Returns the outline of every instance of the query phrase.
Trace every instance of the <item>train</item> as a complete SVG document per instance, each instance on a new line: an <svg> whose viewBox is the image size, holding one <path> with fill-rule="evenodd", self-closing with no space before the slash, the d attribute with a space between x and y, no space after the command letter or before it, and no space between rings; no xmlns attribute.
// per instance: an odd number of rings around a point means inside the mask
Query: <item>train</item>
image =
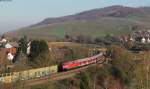
<svg viewBox="0 0 150 89"><path fill-rule="evenodd" d="M14 72L10 73L0 74L0 83L10 83L21 80L27 80L36 78L40 77L49 76L53 74L57 74L56 73L69 70L80 67L89 65L95 63L96 63L102 60L101 58L102 58L104 54L102 52L98 54L87 58L79 59L72 61L62 63L62 65L60 66L61 65L57 65L46 67L34 69L25 70L25 71ZM60 69L59 71L60 67L63 69L60 72Z"/></svg>
<svg viewBox="0 0 150 89"><path fill-rule="evenodd" d="M101 60L101 59L98 58L104 55L101 53L100 54L92 56L92 57L85 58L83 59L79 59L72 61L66 62L62 64L62 69L64 70L68 70L73 69L79 67L85 66L90 64L95 63Z"/></svg>
<svg viewBox="0 0 150 89"><path fill-rule="evenodd" d="M56 65L53 66L40 68L35 69L31 69L22 71L9 73L1 74L0 75L0 82L3 83L11 83L16 81L25 80L33 79L34 78L47 76L52 74L57 73L58 69L57 70L58 66Z"/></svg>

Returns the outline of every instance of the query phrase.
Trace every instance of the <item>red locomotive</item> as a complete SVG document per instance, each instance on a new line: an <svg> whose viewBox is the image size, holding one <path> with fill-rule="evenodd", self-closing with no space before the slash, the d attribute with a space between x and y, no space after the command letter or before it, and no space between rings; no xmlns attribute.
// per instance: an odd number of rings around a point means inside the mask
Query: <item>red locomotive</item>
<svg viewBox="0 0 150 89"><path fill-rule="evenodd" d="M83 66L87 65L98 62L99 61L101 60L98 58L103 56L103 53L100 53L100 54L90 57L82 59L75 60L73 61L63 63L62 66L63 70L68 70L72 69Z"/></svg>

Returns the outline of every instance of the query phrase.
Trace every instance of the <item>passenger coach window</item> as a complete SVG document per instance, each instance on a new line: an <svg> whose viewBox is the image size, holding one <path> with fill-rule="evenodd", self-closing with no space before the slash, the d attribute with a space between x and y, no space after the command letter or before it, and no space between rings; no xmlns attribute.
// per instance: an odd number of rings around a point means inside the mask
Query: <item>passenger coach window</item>
<svg viewBox="0 0 150 89"><path fill-rule="evenodd" d="M55 70L52 70L52 72L55 72Z"/></svg>
<svg viewBox="0 0 150 89"><path fill-rule="evenodd" d="M46 75L46 72L42 72L42 75Z"/></svg>
<svg viewBox="0 0 150 89"><path fill-rule="evenodd" d="M40 70L38 73L38 76L42 75L41 74Z"/></svg>
<svg viewBox="0 0 150 89"><path fill-rule="evenodd" d="M37 72L35 72L35 76L37 76Z"/></svg>

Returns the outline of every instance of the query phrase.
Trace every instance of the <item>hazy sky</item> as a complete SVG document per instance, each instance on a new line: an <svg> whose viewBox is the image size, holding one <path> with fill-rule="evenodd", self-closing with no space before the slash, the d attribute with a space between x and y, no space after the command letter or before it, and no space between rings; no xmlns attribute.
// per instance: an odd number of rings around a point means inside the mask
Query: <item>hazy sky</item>
<svg viewBox="0 0 150 89"><path fill-rule="evenodd" d="M6 32L6 31L15 29L32 24L40 21L48 17L55 17L68 15L83 11L92 9L97 8L99 8L114 5L122 5L135 7L144 6L150 6L150 0L4 0L0 0L0 32Z"/></svg>

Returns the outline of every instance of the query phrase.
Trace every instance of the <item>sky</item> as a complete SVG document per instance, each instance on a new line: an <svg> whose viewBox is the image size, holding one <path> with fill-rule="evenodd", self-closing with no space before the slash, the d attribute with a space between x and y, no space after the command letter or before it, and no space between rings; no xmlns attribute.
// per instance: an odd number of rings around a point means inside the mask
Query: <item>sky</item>
<svg viewBox="0 0 150 89"><path fill-rule="evenodd" d="M150 0L0 0L0 33L3 33L11 30L15 30L19 28L27 26L32 24L37 23L48 17L57 17L62 16L69 15L84 11L92 9L105 7L115 5L121 5L133 7L137 7L150 6Z"/></svg>

